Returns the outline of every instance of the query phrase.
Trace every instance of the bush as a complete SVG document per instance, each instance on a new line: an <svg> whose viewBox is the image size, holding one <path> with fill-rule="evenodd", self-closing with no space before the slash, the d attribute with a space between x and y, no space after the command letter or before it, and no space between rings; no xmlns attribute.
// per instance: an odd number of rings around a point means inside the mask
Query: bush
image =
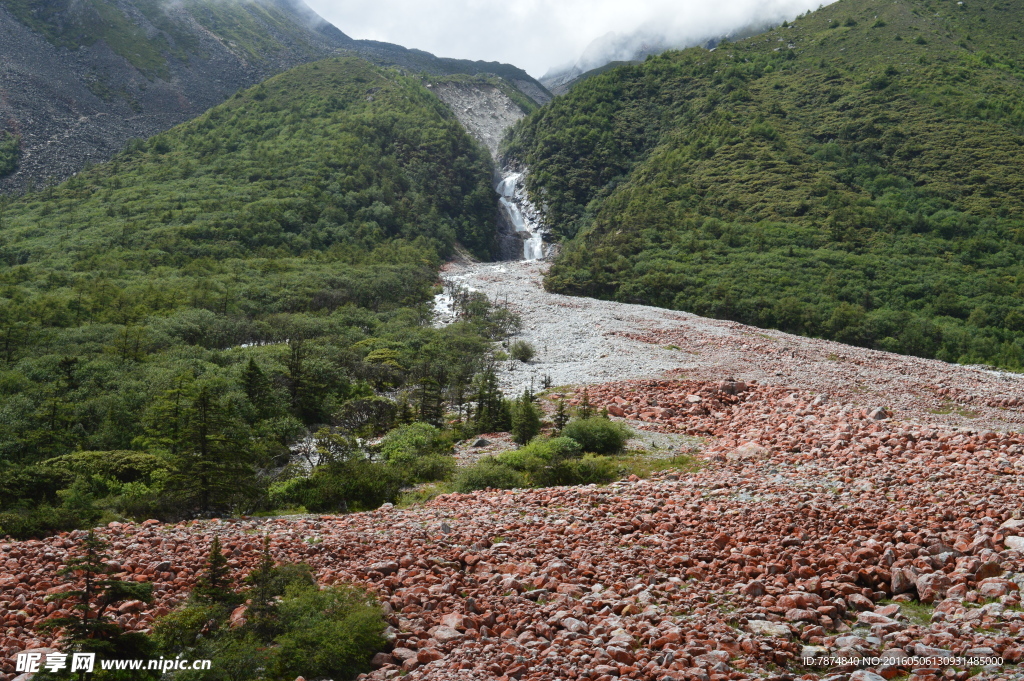
<svg viewBox="0 0 1024 681"><path fill-rule="evenodd" d="M413 482L434 482L448 479L456 472L457 464L454 457L437 454L432 454L415 459L404 470Z"/></svg>
<svg viewBox="0 0 1024 681"><path fill-rule="evenodd" d="M83 518L78 510L46 505L42 505L35 509L20 511L12 511L0 513L0 536L9 535L15 539L22 539L39 538L50 534L77 529L95 519L95 516Z"/></svg>
<svg viewBox="0 0 1024 681"><path fill-rule="evenodd" d="M584 451L600 454L615 454L621 452L632 432L626 426L611 421L605 418L596 417L592 418L570 421L562 431L562 435L578 442Z"/></svg>
<svg viewBox="0 0 1024 681"><path fill-rule="evenodd" d="M381 444L381 454L383 459L391 463L411 463L415 458L436 454L446 453L450 451L450 444L439 429L427 423L413 423L392 430L385 436Z"/></svg>
<svg viewBox="0 0 1024 681"><path fill-rule="evenodd" d="M526 363L532 360L536 355L536 350L534 346L527 341L521 340L513 341L509 346L509 355L514 359Z"/></svg>
<svg viewBox="0 0 1024 681"><path fill-rule="evenodd" d="M456 478L453 484L455 491L465 493L486 488L507 489L520 488L529 486L526 476L508 465L502 463L492 457L486 457L473 466L464 468Z"/></svg>
<svg viewBox="0 0 1024 681"><path fill-rule="evenodd" d="M285 632L275 638L276 645L270 668L276 678L292 679L302 675L313 678L352 678L359 674L370 670L369 661L373 654L385 646L383 632L386 626L382 612L366 593L350 587L323 588L294 586L289 588L279 608L279 613Z"/></svg>
<svg viewBox="0 0 1024 681"><path fill-rule="evenodd" d="M561 459L538 472L537 482L541 486L583 485L590 484L606 484L612 482L620 476L620 470L615 461L608 457L589 454L582 458L576 459Z"/></svg>
<svg viewBox="0 0 1024 681"><path fill-rule="evenodd" d="M376 508L382 504L396 502L401 490L410 480L409 474L390 464L376 463L363 460L355 460L326 465L317 469L308 477L300 477L272 484L270 490L270 502L274 507L283 508L302 506L312 512L343 512Z"/></svg>
<svg viewBox="0 0 1024 681"><path fill-rule="evenodd" d="M212 660L211 670L175 672L171 677L176 681L221 681L225 679L292 679L299 677L349 679L369 670L369 659L386 645L383 635L386 624L381 609L365 591L349 586L318 588L306 566L290 564L274 566L269 561L264 571L257 570L263 582L242 593L263 601L259 607L252 604L246 612L247 621L240 627L228 626L232 607L194 601L158 620L154 625L153 639L162 655Z"/></svg>

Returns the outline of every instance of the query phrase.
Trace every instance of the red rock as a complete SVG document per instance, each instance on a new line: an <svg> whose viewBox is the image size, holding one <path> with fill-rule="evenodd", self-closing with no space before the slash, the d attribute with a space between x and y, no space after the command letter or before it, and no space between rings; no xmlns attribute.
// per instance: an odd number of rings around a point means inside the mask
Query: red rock
<svg viewBox="0 0 1024 681"><path fill-rule="evenodd" d="M948 577L942 573L929 573L918 576L915 583L919 599L922 603L931 603L945 597L946 591L952 584Z"/></svg>
<svg viewBox="0 0 1024 681"><path fill-rule="evenodd" d="M443 659L444 655L438 650L431 648L423 648L416 652L416 661L420 664L426 664L438 660Z"/></svg>

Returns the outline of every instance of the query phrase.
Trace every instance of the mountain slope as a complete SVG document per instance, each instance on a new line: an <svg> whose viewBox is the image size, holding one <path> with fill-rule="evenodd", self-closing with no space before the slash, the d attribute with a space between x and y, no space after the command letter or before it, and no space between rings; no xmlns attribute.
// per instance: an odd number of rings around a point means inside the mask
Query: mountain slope
<svg viewBox="0 0 1024 681"><path fill-rule="evenodd" d="M297 0L184 0L170 4L161 0L5 0L0 3L0 192L11 192L67 178L88 164L107 160L133 138L147 138L198 115L240 90L293 66L348 51L380 64L437 74L495 72L541 102L551 96L523 71L509 65L448 59L386 43L353 40ZM8 149L16 137L15 153Z"/></svg>
<svg viewBox="0 0 1024 681"><path fill-rule="evenodd" d="M239 95L197 119L157 136L63 184L0 206L0 384L0 461L30 461L75 450L161 449L166 436L163 412L173 394L186 401L213 396L222 436L252 457L279 451L311 425L327 423L347 398L373 396L373 386L395 390L408 380L467 381L487 344L474 332L433 330L423 322L441 258L450 254L456 239L480 257L487 257L497 212L488 153L465 133L448 109L415 79L399 76L355 58L337 58L295 68Z"/></svg>
<svg viewBox="0 0 1024 681"><path fill-rule="evenodd" d="M1018 63L1017 37L1024 35L1024 10L992 0L962 4L851 2L843 0L766 34L707 51L674 52L588 80L518 125L507 142L506 154L530 168L530 192L558 234L571 240L546 281L552 290L654 304L882 349L952 360L1024 368L1024 231L1020 228L1024 212L1024 63Z"/></svg>

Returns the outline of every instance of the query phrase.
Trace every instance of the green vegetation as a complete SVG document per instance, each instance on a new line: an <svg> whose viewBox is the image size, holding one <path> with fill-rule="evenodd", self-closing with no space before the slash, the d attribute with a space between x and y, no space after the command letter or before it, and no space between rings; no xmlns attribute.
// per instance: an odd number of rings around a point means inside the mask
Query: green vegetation
<svg viewBox="0 0 1024 681"><path fill-rule="evenodd" d="M20 156L20 138L6 131L0 130L0 179L12 173L16 170ZM0 205L0 229L2 229L3 221L2 213L3 207Z"/></svg>
<svg viewBox="0 0 1024 681"><path fill-rule="evenodd" d="M318 678L350 679L369 670L369 659L385 645L383 633L386 626L381 609L371 595L347 585L319 588L307 565L274 564L265 544L264 555L260 564L246 579L246 588L238 592L227 590L216 596L193 596L188 604L155 622L152 639L160 654L168 658L211 659L210 670L173 672L169 677L181 681L219 681L229 679L265 679L269 681L290 680L302 675ZM209 576L223 559L218 546L213 546L203 579L209 582ZM247 598L243 621L232 624L230 618L235 606Z"/></svg>
<svg viewBox="0 0 1024 681"><path fill-rule="evenodd" d="M503 453L495 457L486 457L475 465L462 470L456 478L453 485L456 491L463 492L486 488L507 489L515 488L591 484L606 484L620 477L622 472L613 458L591 454L585 454L580 444L571 438L563 437L551 438L539 436L520 449Z"/></svg>
<svg viewBox="0 0 1024 681"><path fill-rule="evenodd" d="M919 0L897 3L840 1L781 28L707 52L700 49L672 52L588 79L514 127L503 152L530 167L529 191L567 245L546 279L549 290L661 306L870 347L947 360L1024 369L1024 73L1017 37L1024 31L1024 10L1008 2L980 0L962 5Z"/></svg>
<svg viewBox="0 0 1024 681"><path fill-rule="evenodd" d="M152 644L144 634L124 631L123 627L114 620L110 613L116 611L118 605L127 601L152 602L152 584L110 578L106 542L91 531L81 539L77 552L69 557L58 573L68 585L68 589L48 595L47 600L58 603L67 614L49 618L41 624L40 629L61 632L61 651L95 653L105 658L149 656L154 650ZM45 672L40 678L55 678ZM105 678L117 679L120 675L112 674Z"/></svg>
<svg viewBox="0 0 1024 681"><path fill-rule="evenodd" d="M218 539L214 538L206 564L188 603L155 621L152 633L128 632L108 614L127 600L151 603L152 584L121 580L109 576L114 569L105 552L107 543L90 531L59 572L74 587L47 597L74 614L54 616L42 622L40 629L60 632L63 652L97 652L99 659L178 658L211 660L209 669L177 671L105 671L98 666L90 677L110 681L168 678L184 681L225 681L229 679L263 679L267 681L290 681L303 673L316 678L350 679L369 669L369 659L386 645L383 635L386 625L381 607L368 592L341 584L321 589L307 565L273 562L266 538L261 561L237 589L233 587L229 569ZM56 674L44 671L36 676L40 679L72 678L67 671Z"/></svg>
<svg viewBox="0 0 1024 681"><path fill-rule="evenodd" d="M493 341L504 339L515 320L476 296L463 297L457 324L433 329L429 305L441 260L460 242L479 256L488 256L495 213L489 154L470 139L447 109L416 81L350 58L302 66L238 95L191 122L142 143L61 185L8 203L3 207L0 276L0 533L24 537L94 522L103 514L174 519L202 513L249 513L270 509L273 500L333 511L394 501L406 483L450 474L450 447L390 464L364 443L417 420L443 430L448 409L457 409L459 429L508 427L508 409L486 364ZM308 466L284 466L298 455Z"/></svg>
<svg viewBox="0 0 1024 681"><path fill-rule="evenodd" d="M617 454L622 451L631 434L630 429L622 424L600 417L592 417L571 421L561 431L562 436L573 439L580 444L584 451L602 454Z"/></svg>
<svg viewBox="0 0 1024 681"><path fill-rule="evenodd" d="M514 359L526 363L531 361L536 356L536 349L532 344L524 340L516 340L509 344L509 355Z"/></svg>
<svg viewBox="0 0 1024 681"><path fill-rule="evenodd" d="M638 464L636 460L625 461L609 456L621 452L631 432L624 426L601 416L575 419L564 427L557 438L538 434L539 426L526 446L491 457L486 457L474 465L459 471L452 484L454 491L465 492L485 488L508 489L512 488L591 484L606 484L632 471ZM517 412L525 408L537 409L532 402L532 396L527 392L513 405L513 424ZM527 438L517 437L516 442L524 442Z"/></svg>

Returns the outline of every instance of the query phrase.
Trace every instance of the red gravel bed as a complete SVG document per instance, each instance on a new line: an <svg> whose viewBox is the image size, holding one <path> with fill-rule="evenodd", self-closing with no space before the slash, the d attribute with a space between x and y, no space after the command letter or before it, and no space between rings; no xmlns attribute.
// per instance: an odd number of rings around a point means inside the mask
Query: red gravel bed
<svg viewBox="0 0 1024 681"><path fill-rule="evenodd" d="M1024 439L1020 434L939 428L891 419L888 413L843 407L808 393L745 384L661 380L590 386L590 400L657 429L706 437L704 470L612 485L447 495L422 506L337 517L129 525L104 528L121 575L154 582L158 601L152 606L133 605L120 615L122 623L137 630L185 599L214 535L219 535L239 576L256 564L263 532L268 534L278 559L309 562L324 583L355 580L375 591L386 604L396 638L371 679L592 679L700 680L807 677L875 681L909 676L912 681L965 680L971 671L934 662L897 658L1003 657L1003 664L974 672L977 678L1022 678L1017 662L1024 658L1024 615L1019 606L1024 573L1024 522L1021 518ZM42 602L75 535L64 535L41 541L0 543L0 681L13 679L13 657L19 650L48 645L31 627L58 609ZM881 658L864 666L805 667L802 658L823 656ZM931 604L922 619L918 600Z"/></svg>

